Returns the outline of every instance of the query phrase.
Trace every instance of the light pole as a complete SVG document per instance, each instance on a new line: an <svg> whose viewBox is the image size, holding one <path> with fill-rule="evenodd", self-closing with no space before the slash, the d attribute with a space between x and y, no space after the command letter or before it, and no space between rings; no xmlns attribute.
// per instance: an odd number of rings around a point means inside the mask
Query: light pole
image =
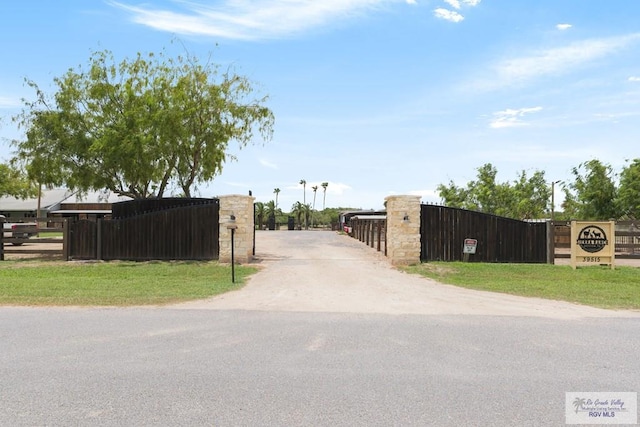
<svg viewBox="0 0 640 427"><path fill-rule="evenodd" d="M551 187L551 221L554 221L555 203L554 192L555 188L555 184L559 183L562 181L560 180L556 180L558 181L553 181Z"/></svg>
<svg viewBox="0 0 640 427"><path fill-rule="evenodd" d="M232 279L232 283L235 283L235 279L234 258L234 235L235 231L237 228L236 219L234 215L233 214L230 216L230 220L227 226L227 227L231 232L231 263Z"/></svg>

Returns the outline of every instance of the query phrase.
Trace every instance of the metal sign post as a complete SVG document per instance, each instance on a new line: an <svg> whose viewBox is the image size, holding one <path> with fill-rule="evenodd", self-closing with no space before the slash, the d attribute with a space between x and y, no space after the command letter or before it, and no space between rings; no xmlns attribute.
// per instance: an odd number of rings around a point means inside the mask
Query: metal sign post
<svg viewBox="0 0 640 427"><path fill-rule="evenodd" d="M227 227L231 232L231 265L232 279L232 283L235 283L234 252L234 238L235 230L237 229L237 225L235 221L235 216L231 214L230 219L230 220L227 226Z"/></svg>
<svg viewBox="0 0 640 427"><path fill-rule="evenodd" d="M476 253L477 245L477 239L474 239L468 238L464 240L463 251L463 261L468 263L470 254L474 254Z"/></svg>

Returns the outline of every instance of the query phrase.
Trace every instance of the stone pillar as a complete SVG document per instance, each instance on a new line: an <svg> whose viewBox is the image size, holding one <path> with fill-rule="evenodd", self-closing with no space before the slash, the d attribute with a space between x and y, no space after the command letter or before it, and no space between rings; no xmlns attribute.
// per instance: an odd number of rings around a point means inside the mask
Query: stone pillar
<svg viewBox="0 0 640 427"><path fill-rule="evenodd" d="M420 263L421 242L420 229L421 214L420 201L421 197L417 196L398 195L385 197L387 216L387 229L386 240L387 256L393 265L408 265Z"/></svg>
<svg viewBox="0 0 640 427"><path fill-rule="evenodd" d="M235 224L237 227L234 233L234 261L237 263L246 263L252 260L254 228L254 197L241 195L228 195L219 197L220 202L219 221L219 261L223 263L231 263L231 231L228 227L230 223L231 215L235 216Z"/></svg>

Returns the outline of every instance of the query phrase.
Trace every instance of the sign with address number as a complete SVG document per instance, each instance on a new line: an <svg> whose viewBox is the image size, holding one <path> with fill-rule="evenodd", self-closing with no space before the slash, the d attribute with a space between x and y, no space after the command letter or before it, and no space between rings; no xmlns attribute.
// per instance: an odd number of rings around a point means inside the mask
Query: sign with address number
<svg viewBox="0 0 640 427"><path fill-rule="evenodd" d="M609 265L613 270L615 258L615 221L572 221L571 226L571 264L574 269L579 265Z"/></svg>

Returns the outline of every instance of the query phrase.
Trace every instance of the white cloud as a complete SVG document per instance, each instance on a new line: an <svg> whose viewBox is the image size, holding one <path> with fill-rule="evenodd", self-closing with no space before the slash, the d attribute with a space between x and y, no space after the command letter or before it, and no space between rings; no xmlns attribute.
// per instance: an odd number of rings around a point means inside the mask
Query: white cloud
<svg viewBox="0 0 640 427"><path fill-rule="evenodd" d="M557 29L563 31L561 30L566 30L572 27L572 25L570 24L566 24L566 23L564 24L557 24L556 27Z"/></svg>
<svg viewBox="0 0 640 427"><path fill-rule="evenodd" d="M460 9L461 5L459 0L445 0L445 4L446 3L455 9Z"/></svg>
<svg viewBox="0 0 640 427"><path fill-rule="evenodd" d="M265 159L260 159L259 162L262 166L273 169L278 169L278 167L276 164L272 163Z"/></svg>
<svg viewBox="0 0 640 427"><path fill-rule="evenodd" d="M479 90L491 90L524 83L545 75L560 75L582 67L591 62L615 53L639 41L640 33L629 34L631 35L598 39L593 39L575 42L565 46L536 51L526 56L507 59L498 62L493 68L494 73L489 77L473 83L474 87Z"/></svg>
<svg viewBox="0 0 640 427"><path fill-rule="evenodd" d="M438 8L434 10L434 15L438 18L457 23L464 20L464 16L463 16L457 12L442 8Z"/></svg>
<svg viewBox="0 0 640 427"><path fill-rule="evenodd" d="M481 0L443 0L446 4L455 10L452 10L441 7L434 10L434 16L441 19L456 23L463 21L465 19L463 15L456 10L460 10L463 6L469 6L473 7L478 5Z"/></svg>
<svg viewBox="0 0 640 427"><path fill-rule="evenodd" d="M490 125L490 127L495 129L513 127L527 126L528 124L521 119L527 114L534 113L541 111L543 107L528 107L530 108L512 109L508 109L503 111L497 112L493 114L494 118Z"/></svg>
<svg viewBox="0 0 640 427"><path fill-rule="evenodd" d="M19 100L18 99L0 96L0 108L12 108L19 107L21 104Z"/></svg>
<svg viewBox="0 0 640 427"><path fill-rule="evenodd" d="M174 2L181 6L181 10L169 10L151 6L147 3L139 6L133 6L122 2L110 1L111 4L130 13L134 22L159 30L178 34L199 35L247 40L282 37L305 30L335 23L341 19L346 19L377 8L386 4L396 3L398 0L324 0L320 1L310 0L257 0L253 1L225 0L215 7L202 0L180 1ZM406 0L406 3L415 4L417 0Z"/></svg>
<svg viewBox="0 0 640 427"><path fill-rule="evenodd" d="M628 78L628 81L633 82L640 82L640 76L632 76Z"/></svg>

